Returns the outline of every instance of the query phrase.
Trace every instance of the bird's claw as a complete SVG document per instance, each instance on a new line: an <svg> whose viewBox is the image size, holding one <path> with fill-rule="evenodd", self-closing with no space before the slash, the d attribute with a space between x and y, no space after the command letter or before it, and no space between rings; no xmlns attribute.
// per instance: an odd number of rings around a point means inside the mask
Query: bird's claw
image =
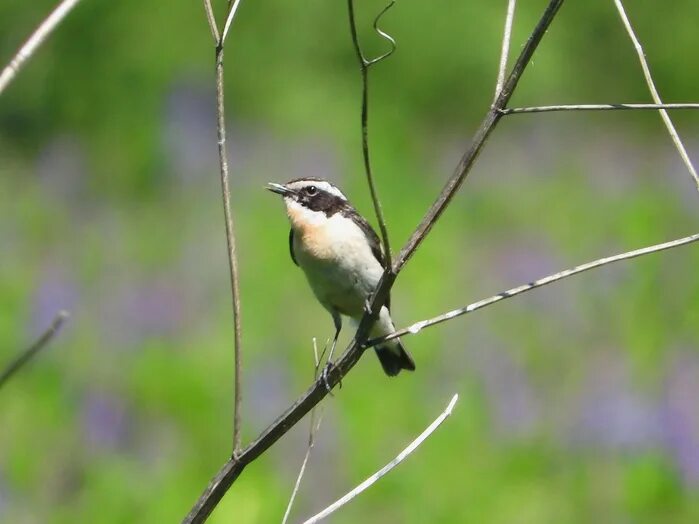
<svg viewBox="0 0 699 524"><path fill-rule="evenodd" d="M332 365L329 361L325 366L322 372L321 376L327 392L330 396L334 396L331 390L331 387L328 381L328 374L329 370Z"/></svg>
<svg viewBox="0 0 699 524"><path fill-rule="evenodd" d="M321 375L324 384L327 392L330 396L334 396L331 390L332 389L329 383L328 378L329 371L333 365L332 362L327 362L325 366ZM338 382L339 388L342 388L342 383L341 378Z"/></svg>
<svg viewBox="0 0 699 524"><path fill-rule="evenodd" d="M364 310L365 314L370 315L372 314L371 301L368 297L365 301L364 306Z"/></svg>

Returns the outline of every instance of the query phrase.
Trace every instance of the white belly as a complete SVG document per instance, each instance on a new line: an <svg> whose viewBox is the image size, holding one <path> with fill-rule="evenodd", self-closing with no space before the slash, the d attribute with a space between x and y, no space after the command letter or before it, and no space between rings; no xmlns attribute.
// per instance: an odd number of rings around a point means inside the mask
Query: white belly
<svg viewBox="0 0 699 524"><path fill-rule="evenodd" d="M384 270L372 253L363 231L352 222L337 214L315 227L294 232L294 252L299 265L304 271L311 287L318 300L330 311L334 310L351 317L359 317L363 314L364 303L376 286Z"/></svg>

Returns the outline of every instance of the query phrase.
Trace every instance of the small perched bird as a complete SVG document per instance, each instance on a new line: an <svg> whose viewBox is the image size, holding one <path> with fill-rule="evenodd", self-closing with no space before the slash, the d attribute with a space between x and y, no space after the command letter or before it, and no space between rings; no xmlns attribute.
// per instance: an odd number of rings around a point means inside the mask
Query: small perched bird
<svg viewBox="0 0 699 524"><path fill-rule="evenodd" d="M366 220L360 215L337 187L321 179L305 178L291 181L285 184L268 183L267 189L282 195L291 226L289 241L291 257L294 263L302 268L317 299L332 316L336 331L328 360L330 360L342 326L342 315L349 317L357 323L363 315L366 303L381 278L385 265L385 260L378 236ZM403 369L414 370L416 365L398 338L374 347L385 374L395 376ZM390 298L383 307L370 333L371 338L384 336L396 331L389 312Z"/></svg>

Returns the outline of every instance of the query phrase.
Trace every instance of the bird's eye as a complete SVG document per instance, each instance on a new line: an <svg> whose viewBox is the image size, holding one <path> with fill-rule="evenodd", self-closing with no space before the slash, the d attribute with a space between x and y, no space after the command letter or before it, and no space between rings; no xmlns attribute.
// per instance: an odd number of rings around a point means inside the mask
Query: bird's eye
<svg viewBox="0 0 699 524"><path fill-rule="evenodd" d="M306 193L310 196L312 196L316 194L318 190L316 186L311 185L306 188Z"/></svg>

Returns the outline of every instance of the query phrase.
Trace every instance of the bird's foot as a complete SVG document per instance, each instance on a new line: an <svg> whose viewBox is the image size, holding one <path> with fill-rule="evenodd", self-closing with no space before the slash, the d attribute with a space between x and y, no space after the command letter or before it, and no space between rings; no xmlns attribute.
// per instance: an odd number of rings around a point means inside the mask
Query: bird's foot
<svg viewBox="0 0 699 524"><path fill-rule="evenodd" d="M325 366L321 375L325 386L326 390L330 396L334 396L331 390L332 389L329 383L328 377L330 369L333 365L333 362L328 361ZM341 378L338 382L339 388L342 388L342 383Z"/></svg>
<svg viewBox="0 0 699 524"><path fill-rule="evenodd" d="M371 302L371 298L367 298L365 301L364 306L364 310L365 314L370 315L372 314Z"/></svg>
<svg viewBox="0 0 699 524"><path fill-rule="evenodd" d="M327 362L322 372L321 376L327 392L330 396L334 396L331 390L331 387L328 380L328 372L332 365L330 362Z"/></svg>

